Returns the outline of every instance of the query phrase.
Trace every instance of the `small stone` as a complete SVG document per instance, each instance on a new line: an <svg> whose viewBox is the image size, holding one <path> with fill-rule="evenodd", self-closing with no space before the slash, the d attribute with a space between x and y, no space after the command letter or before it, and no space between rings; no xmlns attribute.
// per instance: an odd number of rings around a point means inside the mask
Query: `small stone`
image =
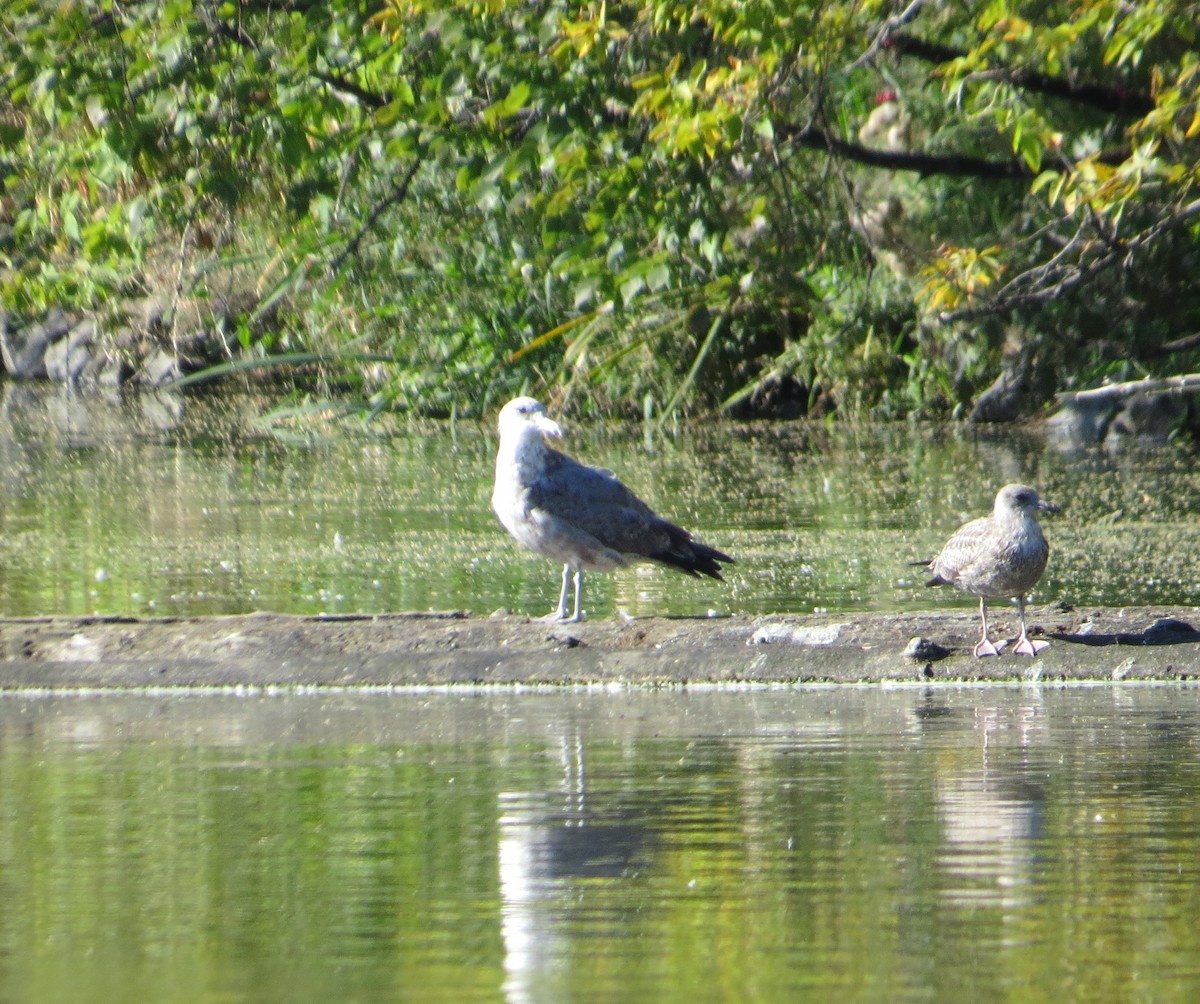
<svg viewBox="0 0 1200 1004"><path fill-rule="evenodd" d="M749 645L768 644L788 644L812 647L831 647L837 642L846 624L837 624L806 626L798 626L777 623L763 625L757 628L748 641Z"/></svg>
<svg viewBox="0 0 1200 1004"><path fill-rule="evenodd" d="M939 661L950 655L951 650L929 639L919 636L914 636L909 641L903 653L904 657L927 662Z"/></svg>
<svg viewBox="0 0 1200 1004"><path fill-rule="evenodd" d="M553 642L560 648L565 648L570 649L578 647L586 647L586 644L580 639L571 635L564 637L558 637L553 635L549 635L546 640Z"/></svg>

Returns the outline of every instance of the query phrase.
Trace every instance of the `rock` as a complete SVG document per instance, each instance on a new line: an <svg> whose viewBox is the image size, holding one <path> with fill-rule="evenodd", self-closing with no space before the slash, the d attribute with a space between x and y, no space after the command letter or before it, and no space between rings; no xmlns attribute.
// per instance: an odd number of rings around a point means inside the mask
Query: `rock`
<svg viewBox="0 0 1200 1004"><path fill-rule="evenodd" d="M93 346L89 359L78 377L79 384L105 388L113 388L121 386L130 375L131 369L122 359L109 356L97 346Z"/></svg>
<svg viewBox="0 0 1200 1004"><path fill-rule="evenodd" d="M156 389L188 373L228 359L231 351L227 332L245 316L254 312L259 298L249 290L219 299L184 298L163 294L121 298L108 302L99 314L69 313L55 306L34 323L15 322L0 310L0 356L5 370L17 379L44 379L70 385L118 387L136 375L140 384ZM273 309L255 315L258 331L276 315Z"/></svg>
<svg viewBox="0 0 1200 1004"><path fill-rule="evenodd" d="M1020 350L1010 358L993 384L979 396L969 417L971 423L1002 423L1014 421L1020 416L1029 380L1030 368L1030 355L1028 350Z"/></svg>
<svg viewBox="0 0 1200 1004"><path fill-rule="evenodd" d="M1190 400L1200 394L1200 374L1180 374L1161 378L1148 378L1084 390L1057 394L1061 408L1046 423L1049 440L1056 448L1073 451L1100 443L1112 451L1127 447L1158 446L1169 441L1172 435L1187 425Z"/></svg>
<svg viewBox="0 0 1200 1004"><path fill-rule="evenodd" d="M177 359L174 354L160 348L155 350L144 360L137 377L139 383L152 388L159 388L180 378L181 374Z"/></svg>
<svg viewBox="0 0 1200 1004"><path fill-rule="evenodd" d="M138 395L143 417L149 427L165 431L172 431L178 428L182 423L185 411L184 399L177 393L159 392Z"/></svg>
<svg viewBox="0 0 1200 1004"><path fill-rule="evenodd" d="M43 378L47 375L45 358L50 345L66 337L72 326L66 314L57 307L51 309L43 320L15 331L8 325L6 317L0 325L0 351L5 369L11 376L21 379Z"/></svg>
<svg viewBox="0 0 1200 1004"><path fill-rule="evenodd" d="M131 327L145 335L165 334L169 326L170 303L165 297L151 295L126 301L124 313Z"/></svg>
<svg viewBox="0 0 1200 1004"><path fill-rule="evenodd" d="M1186 405L1181 395L1170 393L1141 394L1132 395L1126 400L1109 425L1106 445L1120 446L1129 443L1138 446L1155 446L1165 444L1186 415Z"/></svg>
<svg viewBox="0 0 1200 1004"><path fill-rule="evenodd" d="M45 351L44 360L45 375L50 380L61 383L75 383L93 358L92 347L96 331L96 322L92 319L85 319L72 327L66 337L53 342Z"/></svg>
<svg viewBox="0 0 1200 1004"><path fill-rule="evenodd" d="M920 636L915 636L909 640L908 644L903 653L905 657L921 661L929 662L940 661L951 654L951 650L935 642Z"/></svg>
<svg viewBox="0 0 1200 1004"><path fill-rule="evenodd" d="M122 385L132 376L132 369L127 362L119 358L105 358L101 361L95 377L97 384L102 387L117 387Z"/></svg>
<svg viewBox="0 0 1200 1004"><path fill-rule="evenodd" d="M837 643L843 630L847 625L838 623L808 626L800 626L783 623L781 624L765 624L758 627L747 642L751 645L768 644L786 644L810 647L829 647Z"/></svg>
<svg viewBox="0 0 1200 1004"><path fill-rule="evenodd" d="M782 419L793 419L802 417L808 412L809 388L795 377L788 374L770 373L763 377L755 387L750 396L743 411L756 417L768 417Z"/></svg>

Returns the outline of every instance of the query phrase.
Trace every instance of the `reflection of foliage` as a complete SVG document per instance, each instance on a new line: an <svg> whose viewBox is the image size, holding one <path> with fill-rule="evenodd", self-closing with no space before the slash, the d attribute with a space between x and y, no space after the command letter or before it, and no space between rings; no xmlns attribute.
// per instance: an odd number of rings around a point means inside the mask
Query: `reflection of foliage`
<svg viewBox="0 0 1200 1004"><path fill-rule="evenodd" d="M790 372L843 408L900 411L968 398L993 372L1009 320L1046 364L1070 366L1070 375L1154 367L1160 347L1196 330L1200 308L1186 295L1197 264L1200 65L1195 4L1050 4L1033 17L1007 2L965 8L921 3L729 4L713 0L527 4L501 0L389 0L364 13L360 5L187 2L102 7L17 0L1 42L8 65L0 121L8 151L0 216L13 230L2 252L7 306L29 313L61 300L88 307L143 284L210 297L218 277L235 276L267 305L286 304L287 334L272 348L329 348L394 357L379 404L475 409L531 379L613 400L737 400L766 373ZM876 99L895 103L885 136L862 128ZM255 324L240 329L242 350L264 351Z"/></svg>
<svg viewBox="0 0 1200 1004"><path fill-rule="evenodd" d="M516 973L537 999L881 999L900 986L955 999L1049 998L1092 981L1114 998L1173 999L1196 950L1194 865L1200 802L1191 750L1197 740L1189 689L930 688L842 692L552 696L292 697L25 701L8 711L2 749L7 937L20 958L19 976L45 1000L147 997L172 1003L204 996L294 1000L487 1000ZM561 851L592 828L598 837L629 830L640 840L636 871L593 873ZM65 966L63 944L81 957ZM1020 923L1019 942L1003 928Z"/></svg>

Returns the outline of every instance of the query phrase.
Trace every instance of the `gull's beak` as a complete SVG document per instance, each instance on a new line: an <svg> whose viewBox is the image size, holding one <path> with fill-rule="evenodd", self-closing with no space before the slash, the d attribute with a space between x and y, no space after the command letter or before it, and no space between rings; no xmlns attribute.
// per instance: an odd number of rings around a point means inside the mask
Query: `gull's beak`
<svg viewBox="0 0 1200 1004"><path fill-rule="evenodd" d="M538 414L531 419L532 424L545 435L557 439L561 439L563 435L561 427L554 421L544 414Z"/></svg>
<svg viewBox="0 0 1200 1004"><path fill-rule="evenodd" d="M1058 505L1040 499L1036 506L1036 509L1051 513L1060 513L1061 509Z"/></svg>

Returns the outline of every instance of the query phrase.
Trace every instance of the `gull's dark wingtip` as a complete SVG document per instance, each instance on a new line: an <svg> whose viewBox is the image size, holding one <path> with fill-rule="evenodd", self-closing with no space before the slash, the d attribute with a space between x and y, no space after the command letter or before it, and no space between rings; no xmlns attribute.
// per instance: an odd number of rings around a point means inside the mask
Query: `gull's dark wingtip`
<svg viewBox="0 0 1200 1004"><path fill-rule="evenodd" d="M677 569L694 577L706 576L722 582L726 581L721 573L723 564L732 564L736 563L734 558L709 546L689 540L685 545L669 551L649 556L653 560Z"/></svg>
<svg viewBox="0 0 1200 1004"><path fill-rule="evenodd" d="M931 587L951 584L949 581L935 574L932 578L925 582L925 587ZM907 564L911 567L918 567L929 568L933 563L934 558L927 560L922 560L908 561Z"/></svg>

